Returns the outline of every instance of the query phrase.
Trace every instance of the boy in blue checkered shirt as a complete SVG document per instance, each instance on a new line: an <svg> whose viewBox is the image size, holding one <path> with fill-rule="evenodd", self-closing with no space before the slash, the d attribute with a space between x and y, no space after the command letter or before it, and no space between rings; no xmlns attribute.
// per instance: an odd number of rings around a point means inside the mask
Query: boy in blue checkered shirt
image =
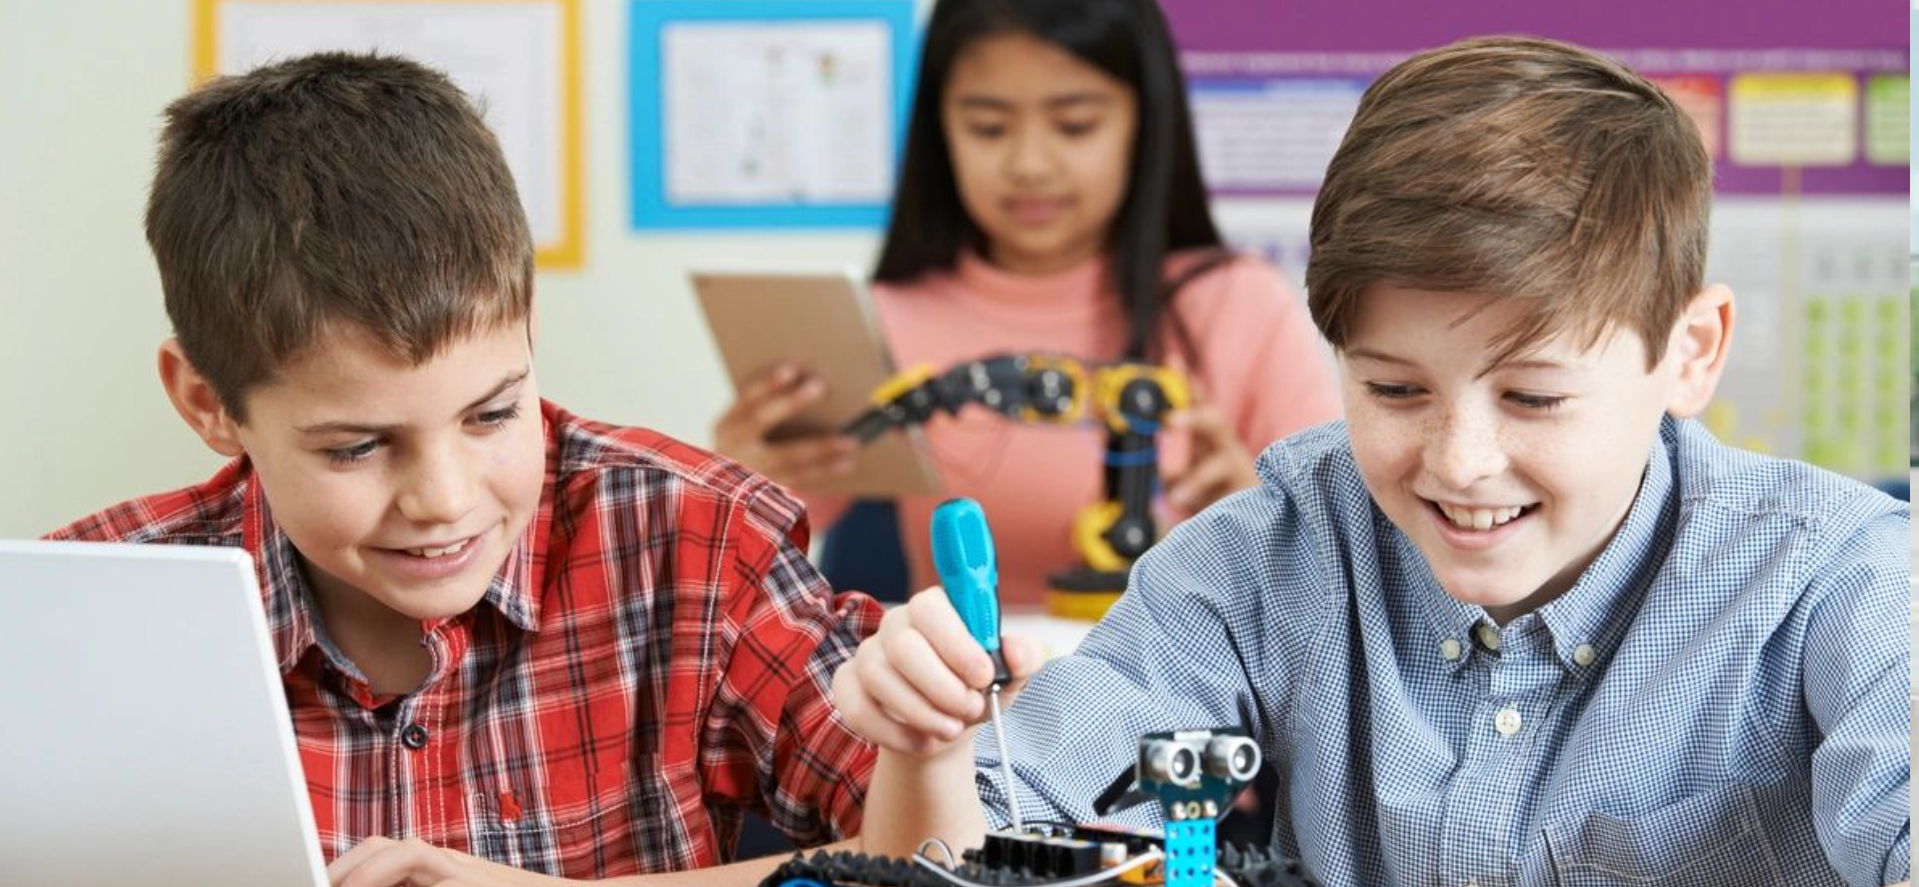
<svg viewBox="0 0 1919 887"><path fill-rule="evenodd" d="M1484 38L1412 57L1371 86L1316 198L1307 282L1312 313L1342 363L1347 419L1275 443L1258 460L1262 482L1186 521L1137 564L1127 593L1078 650L1037 670L1005 717L1014 786L1002 784L993 737L973 741L991 668L936 590L893 612L835 679L835 700L855 728L882 747L864 819L868 849L903 855L931 835L969 846L1015 802L1025 819L1089 820L1094 796L1130 764L1136 735L1175 728L1243 724L1260 742L1279 785L1273 841L1328 885L1883 884L1909 878L1907 505L1826 471L1724 447L1696 422L1724 370L1735 314L1732 292L1703 282L1712 166L1692 123L1653 85L1611 59L1548 40ZM1035 646L1008 636L1005 658L1020 679L1036 670Z"/></svg>

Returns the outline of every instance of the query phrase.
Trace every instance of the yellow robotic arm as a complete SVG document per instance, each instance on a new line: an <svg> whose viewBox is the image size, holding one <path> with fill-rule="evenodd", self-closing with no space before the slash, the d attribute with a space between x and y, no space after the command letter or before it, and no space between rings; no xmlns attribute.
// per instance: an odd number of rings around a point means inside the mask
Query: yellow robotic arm
<svg viewBox="0 0 1919 887"><path fill-rule="evenodd" d="M1097 619L1124 589L1131 563L1158 539L1151 506L1158 484L1156 437L1167 413L1186 407L1190 399L1184 375L1169 368L1133 362L1091 366L1058 354L994 355L964 363L937 374L924 365L905 370L876 389L870 407L842 429L866 442L892 430L923 424L939 413L954 414L970 403L992 409L1016 422L1059 424L1094 421L1105 427L1104 499L1079 511L1071 531L1071 542L1083 563L1050 575L1049 609L1062 616Z"/></svg>

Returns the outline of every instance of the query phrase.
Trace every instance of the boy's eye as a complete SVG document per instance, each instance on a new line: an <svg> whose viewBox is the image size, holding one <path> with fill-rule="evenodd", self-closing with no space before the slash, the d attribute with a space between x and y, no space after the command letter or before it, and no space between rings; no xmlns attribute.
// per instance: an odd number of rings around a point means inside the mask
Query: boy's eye
<svg viewBox="0 0 1919 887"><path fill-rule="evenodd" d="M1385 400L1402 400L1414 397L1421 393L1420 389L1410 385L1389 383L1378 383L1368 382L1366 386L1368 393L1377 398Z"/></svg>
<svg viewBox="0 0 1919 887"><path fill-rule="evenodd" d="M379 445L379 440L369 440L345 447L326 449L324 453L328 460L336 464L350 464L362 461L370 457L377 449Z"/></svg>
<svg viewBox="0 0 1919 887"><path fill-rule="evenodd" d="M520 412L520 407L517 404L503 408L479 413L475 418L480 425L491 428L496 428L504 425L518 417Z"/></svg>
<svg viewBox="0 0 1919 887"><path fill-rule="evenodd" d="M1532 394L1521 392L1509 392L1506 397L1517 405L1530 410L1549 411L1563 404L1567 397L1561 396Z"/></svg>

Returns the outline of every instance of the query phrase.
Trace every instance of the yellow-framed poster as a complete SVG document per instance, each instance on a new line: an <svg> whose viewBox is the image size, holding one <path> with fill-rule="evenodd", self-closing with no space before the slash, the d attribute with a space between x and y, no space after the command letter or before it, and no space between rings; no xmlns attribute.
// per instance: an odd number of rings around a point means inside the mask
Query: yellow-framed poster
<svg viewBox="0 0 1919 887"><path fill-rule="evenodd" d="M572 268L583 263L583 195L579 0L196 0L193 69L196 82L215 75L240 72L275 59L326 50L377 50L406 56L442 70L476 102L497 135L525 207L540 268Z"/></svg>

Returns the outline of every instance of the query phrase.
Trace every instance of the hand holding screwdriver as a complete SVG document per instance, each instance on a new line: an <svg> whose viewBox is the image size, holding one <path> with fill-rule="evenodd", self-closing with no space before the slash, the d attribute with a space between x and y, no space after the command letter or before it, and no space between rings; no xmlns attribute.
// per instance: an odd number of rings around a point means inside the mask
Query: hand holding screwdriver
<svg viewBox="0 0 1919 887"><path fill-rule="evenodd" d="M933 558L947 596L969 632L994 661L995 673L987 697L997 745L1008 818L1016 831L1023 830L1014 792L1015 788L1000 709L1001 688L1011 682L1000 643L1000 614L997 593L996 554L983 511L976 501L958 497L941 504L932 515L931 529Z"/></svg>
<svg viewBox="0 0 1919 887"><path fill-rule="evenodd" d="M1032 640L1015 635L1000 636L995 582L975 583L992 572L976 564L963 579L956 573L946 589L930 588L915 595L908 603L888 609L879 628L833 676L834 701L844 719L858 733L883 749L920 759L962 754L971 761L969 728L985 719L989 707L982 693L999 684L1001 705L1007 704L1042 661L1041 650ZM972 631L972 624L983 626L980 634ZM989 548L991 536L981 536Z"/></svg>

